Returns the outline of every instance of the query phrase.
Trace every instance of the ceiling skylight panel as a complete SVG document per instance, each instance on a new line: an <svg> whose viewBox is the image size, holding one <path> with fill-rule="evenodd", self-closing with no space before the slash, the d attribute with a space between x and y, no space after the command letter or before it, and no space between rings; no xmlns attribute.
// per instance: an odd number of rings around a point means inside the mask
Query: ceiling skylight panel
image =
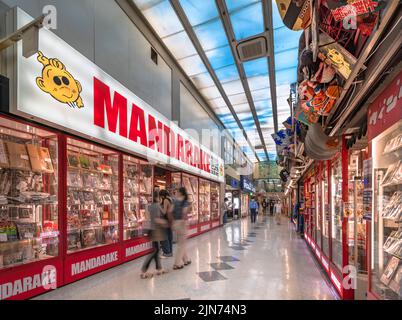
<svg viewBox="0 0 402 320"><path fill-rule="evenodd" d="M297 67L293 68L292 68L280 70L275 72L276 76L276 82L277 86L279 86L285 84L292 84L296 82L297 82Z"/></svg>
<svg viewBox="0 0 402 320"><path fill-rule="evenodd" d="M168 0L162 1L161 2L142 11L143 14L161 38L165 37L174 33L178 33L184 29L181 23ZM134 0L136 4L141 2L144 3L144 1L140 1Z"/></svg>
<svg viewBox="0 0 402 320"><path fill-rule="evenodd" d="M267 73L266 75L262 75L249 78L247 78L248 83L249 85L250 91L260 90L261 89L265 89L263 88L269 89L270 85L270 81L269 76Z"/></svg>
<svg viewBox="0 0 402 320"><path fill-rule="evenodd" d="M221 97L220 93L216 86L212 86L212 87L205 88L200 90L200 93L208 100L209 100Z"/></svg>
<svg viewBox="0 0 402 320"><path fill-rule="evenodd" d="M236 80L236 81L227 82L222 84L222 86L227 96L228 95L234 95L244 93L244 91L242 83L240 80Z"/></svg>
<svg viewBox="0 0 402 320"><path fill-rule="evenodd" d="M213 19L218 18L219 14L216 7L214 0L181 0L179 1L191 25L195 26Z"/></svg>
<svg viewBox="0 0 402 320"><path fill-rule="evenodd" d="M253 5L247 6L241 9L230 12L230 17L235 37L238 40L244 39L257 34L264 32L264 22L261 2L258 2Z"/></svg>
<svg viewBox="0 0 402 320"><path fill-rule="evenodd" d="M263 58L259 58L255 60L248 61L243 63L245 74L248 78L261 75L267 75L268 73L268 66L267 59L268 58L264 57Z"/></svg>
<svg viewBox="0 0 402 320"><path fill-rule="evenodd" d="M267 100L271 98L270 91L269 89L263 89L259 90L256 90L251 92L252 97L254 101L265 100Z"/></svg>
<svg viewBox="0 0 402 320"><path fill-rule="evenodd" d="M234 108L237 105L246 104L248 103L247 98L245 94L246 93L241 93L243 94L240 94L229 96L228 97L229 100L233 106Z"/></svg>
<svg viewBox="0 0 402 320"><path fill-rule="evenodd" d="M201 59L198 55L194 55L180 60L178 61L181 66L187 74L189 77L203 73L207 72L207 70L204 64Z"/></svg>
<svg viewBox="0 0 402 320"><path fill-rule="evenodd" d="M276 71L287 69L293 67L297 67L298 65L298 55L299 49L297 48L296 48L284 51L275 54L275 67Z"/></svg>
<svg viewBox="0 0 402 320"><path fill-rule="evenodd" d="M214 82L212 78L209 73L200 73L202 74L198 74L192 77L191 78L191 79L197 88L198 89L206 88L207 87L214 86Z"/></svg>
<svg viewBox="0 0 402 320"><path fill-rule="evenodd" d="M213 69L217 69L229 66L234 64L235 62L229 45L225 45L225 46L210 50L206 51L205 53Z"/></svg>
<svg viewBox="0 0 402 320"><path fill-rule="evenodd" d="M234 12L232 11L237 10L253 4L254 4L261 1L259 0L225 0L226 4L229 11L230 12Z"/></svg>
<svg viewBox="0 0 402 320"><path fill-rule="evenodd" d="M183 32L180 32L164 38L163 41L168 48L177 60L179 60L186 57L197 54L197 52L190 39L185 31L181 31Z"/></svg>
<svg viewBox="0 0 402 320"><path fill-rule="evenodd" d="M234 64L229 66L215 70L216 75L221 83L229 82L231 81L238 80L239 78L239 74L236 66Z"/></svg>
<svg viewBox="0 0 402 320"><path fill-rule="evenodd" d="M299 42L301 34L301 32L292 31L286 27L282 27L274 30L274 49L275 53L280 52L291 49L294 49L295 47L299 47Z"/></svg>
<svg viewBox="0 0 402 320"><path fill-rule="evenodd" d="M216 20L211 22L210 22L193 27L194 31L195 32L200 43L204 51L205 51L228 45L228 42L226 34L222 24L221 20Z"/></svg>

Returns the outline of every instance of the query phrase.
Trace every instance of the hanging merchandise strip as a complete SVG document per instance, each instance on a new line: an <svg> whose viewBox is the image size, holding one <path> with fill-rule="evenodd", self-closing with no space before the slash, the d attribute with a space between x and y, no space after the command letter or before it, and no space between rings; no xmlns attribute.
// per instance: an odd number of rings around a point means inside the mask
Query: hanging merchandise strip
<svg viewBox="0 0 402 320"><path fill-rule="evenodd" d="M44 28L39 32L39 52L26 60L22 54L22 42L16 46L16 77L17 97L11 105L10 111L15 114L34 119L65 131L146 157L149 160L171 165L180 169L220 182L224 182L224 168L223 161L220 157L203 146L183 130L163 116L109 75L50 31ZM19 28L33 19L17 7L16 11Z"/></svg>

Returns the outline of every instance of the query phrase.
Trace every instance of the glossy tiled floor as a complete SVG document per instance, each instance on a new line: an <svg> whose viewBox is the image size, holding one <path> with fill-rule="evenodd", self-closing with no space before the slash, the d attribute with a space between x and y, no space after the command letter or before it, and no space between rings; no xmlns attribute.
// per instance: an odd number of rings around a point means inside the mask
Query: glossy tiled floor
<svg viewBox="0 0 402 320"><path fill-rule="evenodd" d="M221 228L189 240L188 247L193 263L183 270L173 271L166 275L148 280L140 280L139 273L143 258L127 263L36 298L39 299L235 299L337 299L334 291L324 279L305 243L294 231L294 227L283 218L282 225L276 225L271 216L253 226L246 220L233 222ZM163 266L172 269L173 259L162 259Z"/></svg>

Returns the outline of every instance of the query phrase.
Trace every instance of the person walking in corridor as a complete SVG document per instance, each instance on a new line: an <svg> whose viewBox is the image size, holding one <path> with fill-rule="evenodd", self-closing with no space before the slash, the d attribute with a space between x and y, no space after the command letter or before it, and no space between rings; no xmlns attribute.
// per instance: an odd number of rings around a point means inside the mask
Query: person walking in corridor
<svg viewBox="0 0 402 320"><path fill-rule="evenodd" d="M187 191L183 186L178 190L176 199L173 205L173 228L177 235L177 240L178 244L176 252L174 265L173 268L174 270L181 269L185 266L191 264L191 260L188 258L187 253L186 245L187 239L187 217L190 207L188 200L188 195Z"/></svg>
<svg viewBox="0 0 402 320"><path fill-rule="evenodd" d="M161 218L161 213L159 203L159 196L158 191L154 191L152 204L147 207L147 216L149 220L150 224L150 235L154 251L149 255L146 258L142 267L142 271L141 276L142 279L153 278L153 273L148 272L152 260L155 260L156 270L156 275L161 275L168 272L166 269L163 269L160 259L159 254L159 242L166 239L166 228L169 226L166 220Z"/></svg>
<svg viewBox="0 0 402 320"><path fill-rule="evenodd" d="M250 202L249 206L250 210L251 223L255 223L256 221L257 212L258 208L258 204L254 197L253 197Z"/></svg>
<svg viewBox="0 0 402 320"><path fill-rule="evenodd" d="M171 227L173 222L172 213L173 206L173 202L167 190L159 190L159 196L161 209L162 217L168 222L169 226L166 230L167 239L161 242L162 256L160 257L164 258L173 257L173 235Z"/></svg>
<svg viewBox="0 0 402 320"><path fill-rule="evenodd" d="M274 207L275 220L278 226L279 224L280 226L281 221L282 209L282 205L281 200L278 200Z"/></svg>

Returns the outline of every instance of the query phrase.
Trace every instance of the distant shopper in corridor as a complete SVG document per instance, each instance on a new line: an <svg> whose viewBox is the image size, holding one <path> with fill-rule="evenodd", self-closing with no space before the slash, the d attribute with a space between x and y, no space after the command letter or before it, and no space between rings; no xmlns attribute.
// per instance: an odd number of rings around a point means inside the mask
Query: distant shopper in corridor
<svg viewBox="0 0 402 320"><path fill-rule="evenodd" d="M258 204L254 197L251 200L249 205L250 211L251 222L254 223L256 222L257 211L258 209Z"/></svg>
<svg viewBox="0 0 402 320"><path fill-rule="evenodd" d="M159 242L166 239L166 229L168 226L167 220L161 218L161 212L159 204L159 196L158 191L154 191L152 204L147 207L147 215L150 222L150 234L154 250L151 254L147 256L142 267L141 279L144 279L153 277L153 273L147 272L153 259L155 260L156 272L157 275L161 275L168 272L168 271L162 268L162 266L159 255Z"/></svg>
<svg viewBox="0 0 402 320"><path fill-rule="evenodd" d="M275 220L278 226L281 222L282 208L282 201L280 200L278 200L275 204L274 208Z"/></svg>
<svg viewBox="0 0 402 320"><path fill-rule="evenodd" d="M190 205L188 201L188 195L187 190L182 186L177 192L177 196L174 202L173 207L173 217L174 221L173 224L173 228L177 235L177 243L178 241L177 250L175 256L175 260L173 268L174 270L181 269L185 266L191 264L191 260L188 258L187 253L186 245L187 239L187 218L189 210Z"/></svg>

